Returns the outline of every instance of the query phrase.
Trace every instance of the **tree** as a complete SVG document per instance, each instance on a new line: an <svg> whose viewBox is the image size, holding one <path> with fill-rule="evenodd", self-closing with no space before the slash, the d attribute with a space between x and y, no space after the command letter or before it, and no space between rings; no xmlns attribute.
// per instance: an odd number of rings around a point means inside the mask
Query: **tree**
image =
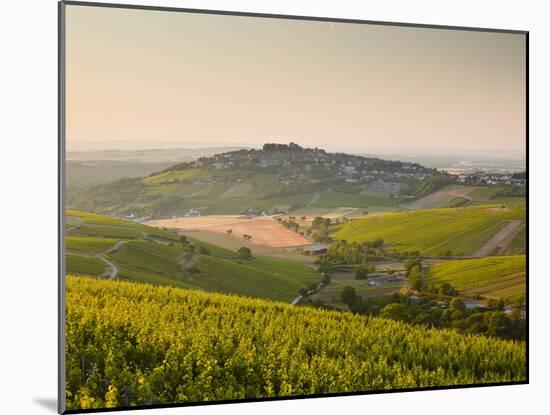
<svg viewBox="0 0 550 415"><path fill-rule="evenodd" d="M382 247L384 243L384 240L380 238L377 238L372 244L373 247L376 248Z"/></svg>
<svg viewBox="0 0 550 415"><path fill-rule="evenodd" d="M470 333L483 333L488 329L484 322L484 317L483 313L479 312L475 312L466 318L464 322L466 331Z"/></svg>
<svg viewBox="0 0 550 415"><path fill-rule="evenodd" d="M358 297L357 296L355 288L347 286L342 289L342 290L340 294L340 301L348 305L348 306L352 306L356 302Z"/></svg>
<svg viewBox="0 0 550 415"><path fill-rule="evenodd" d="M408 277L413 267L418 266L422 267L421 266L421 259L418 257L414 257L410 256L407 260L404 265L405 271L406 271L405 276Z"/></svg>
<svg viewBox="0 0 550 415"><path fill-rule="evenodd" d="M462 311L462 312L466 311L466 304L459 298L454 298L451 300L451 304L449 304L451 311Z"/></svg>
<svg viewBox="0 0 550 415"><path fill-rule="evenodd" d="M200 246L198 250L199 254L206 255L210 255L210 251L204 246Z"/></svg>
<svg viewBox="0 0 550 415"><path fill-rule="evenodd" d="M457 293L456 292L452 286L448 283L446 282L442 284L439 289L439 294L447 296L453 296Z"/></svg>
<svg viewBox="0 0 550 415"><path fill-rule="evenodd" d="M368 279L368 271L365 266L360 266L356 269L355 278L356 279L360 280L363 279Z"/></svg>
<svg viewBox="0 0 550 415"><path fill-rule="evenodd" d="M464 312L466 311L466 307L464 301L459 298L453 298L450 303L450 309L453 311L459 311Z"/></svg>
<svg viewBox="0 0 550 415"><path fill-rule="evenodd" d="M237 252L238 252L239 256L244 259L250 259L253 257L250 248L246 247L240 247Z"/></svg>
<svg viewBox="0 0 550 415"><path fill-rule="evenodd" d="M494 336L501 336L507 333L507 319L505 314L501 312L484 312L484 322L487 327L487 334Z"/></svg>
<svg viewBox="0 0 550 415"><path fill-rule="evenodd" d="M411 269L408 276L408 280L410 284L413 289L418 291L422 290L423 286L423 283L421 273L421 269L420 265L416 265L411 268Z"/></svg>
<svg viewBox="0 0 550 415"><path fill-rule="evenodd" d="M387 318L395 320L404 321L409 321L409 315L407 309L405 305L401 304L391 303L393 304L388 304L383 307L380 312L380 317Z"/></svg>

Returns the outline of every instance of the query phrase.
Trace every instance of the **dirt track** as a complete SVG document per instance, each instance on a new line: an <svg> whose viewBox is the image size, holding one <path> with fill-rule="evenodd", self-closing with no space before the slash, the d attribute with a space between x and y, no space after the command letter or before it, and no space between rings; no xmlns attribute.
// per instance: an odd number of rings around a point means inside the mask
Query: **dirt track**
<svg viewBox="0 0 550 415"><path fill-rule="evenodd" d="M517 233L521 226L522 222L521 220L512 220L506 225L498 232L483 246L477 251L473 255L473 257L483 257L488 256L494 251L502 246L504 241L508 240L512 237Z"/></svg>
<svg viewBox="0 0 550 415"><path fill-rule="evenodd" d="M437 207L443 205L456 197L459 197L470 201L471 203L472 200L469 194L471 190L464 186L454 185L450 185L440 190L430 194L404 206L409 209L425 209Z"/></svg>
<svg viewBox="0 0 550 415"><path fill-rule="evenodd" d="M105 271L104 275L109 276L109 279L115 279L117 275L119 270L116 264L111 261L105 256L115 251L127 241L122 241L117 242L111 247L107 250L95 256L102 261L108 266L110 267L110 271Z"/></svg>

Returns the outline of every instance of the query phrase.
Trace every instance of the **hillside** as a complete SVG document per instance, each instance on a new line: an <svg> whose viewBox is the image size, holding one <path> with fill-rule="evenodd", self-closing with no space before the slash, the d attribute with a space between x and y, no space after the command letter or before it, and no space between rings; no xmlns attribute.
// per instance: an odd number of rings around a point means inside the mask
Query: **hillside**
<svg viewBox="0 0 550 415"><path fill-rule="evenodd" d="M251 259L243 259L235 252L209 244L184 238L174 232L106 216L75 211L67 211L67 235L66 242L67 256L66 265L67 273L115 278L168 286L198 289L258 297L289 302L298 295L298 290L318 283L321 278L314 268L306 264L285 259L257 256Z"/></svg>
<svg viewBox="0 0 550 415"><path fill-rule="evenodd" d="M400 252L407 251L419 251L422 255L439 256L444 256L450 251L451 255L471 255L483 247L494 235L511 221L525 221L525 208L509 208L498 205L458 208L433 209L394 213L354 220L333 227L331 236L335 239L340 239L352 242L374 241L379 238L383 239L389 248Z"/></svg>
<svg viewBox="0 0 550 415"><path fill-rule="evenodd" d="M352 314L299 307L259 300L141 284L67 276L67 377L66 393L68 409L85 409L109 407L315 394L519 381L526 380L526 344L478 336L465 336L452 331L429 329L383 319L363 317Z"/></svg>
<svg viewBox="0 0 550 415"><path fill-rule="evenodd" d="M462 293L471 296L478 294L484 296L509 300L525 299L526 285L526 256L498 256L485 258L445 262L432 266L425 281L429 284L441 284L447 282Z"/></svg>
<svg viewBox="0 0 550 415"><path fill-rule="evenodd" d="M266 144L263 149L230 151L209 157L202 157L193 162L184 162L144 177L122 179L75 194L71 194L68 200L68 206L75 209L112 214L119 216L132 215L143 217L163 218L188 214L193 210L200 211L202 215L233 214L288 211L302 207L328 208L345 206L363 208L380 207L392 209L397 205L400 194L433 174L434 170L415 163L391 161L339 153L328 153L321 149L306 149L292 143L288 145Z"/></svg>

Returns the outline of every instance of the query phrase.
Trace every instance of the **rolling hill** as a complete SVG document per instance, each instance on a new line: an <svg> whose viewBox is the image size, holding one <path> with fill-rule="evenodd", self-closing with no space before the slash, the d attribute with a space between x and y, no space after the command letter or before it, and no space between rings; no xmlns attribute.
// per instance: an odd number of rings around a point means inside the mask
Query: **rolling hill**
<svg viewBox="0 0 550 415"><path fill-rule="evenodd" d="M320 149L306 149L296 145L277 145L272 149L267 143L263 150L241 150L223 153L210 157L203 157L193 162L180 163L146 177L128 178L101 185L77 194L71 194L68 200L68 206L75 209L123 216L131 214L159 218L181 216L193 209L209 215L224 214L240 214L250 211L287 211L301 207L328 208L345 206L362 208L379 207L393 208L398 205L398 191L433 174L434 170L415 163L383 160L339 153L328 153ZM381 189L372 191L370 182L376 182ZM394 190L384 190L385 185Z"/></svg>
<svg viewBox="0 0 550 415"><path fill-rule="evenodd" d="M68 228L66 242L67 256L66 263L67 273L116 278L161 285L237 294L289 302L298 295L300 289L318 283L320 276L312 266L287 259L258 256L251 259L243 259L236 252L203 242L184 239L177 233L111 217L76 211L67 211Z"/></svg>
<svg viewBox="0 0 550 415"><path fill-rule="evenodd" d="M525 208L509 208L491 205L461 208L432 209L393 213L349 221L340 225L333 226L331 236L335 239L339 239L354 242L373 241L381 237L388 246L397 251L417 251L424 255L441 256L450 251L452 255L471 255L481 248L501 229L511 221L525 221Z"/></svg>
<svg viewBox="0 0 550 415"><path fill-rule="evenodd" d="M456 260L442 263L432 266L426 278L426 283L441 284L445 282L449 283L462 294L473 296L478 294L483 296L515 301L525 301L526 283L526 256L500 256L475 259Z"/></svg>
<svg viewBox="0 0 550 415"><path fill-rule="evenodd" d="M106 407L257 398L330 393L522 381L526 380L526 351L524 342L515 342L417 326L379 318L289 305L261 300L126 282L67 276L67 369L66 400L69 409L89 409Z"/></svg>

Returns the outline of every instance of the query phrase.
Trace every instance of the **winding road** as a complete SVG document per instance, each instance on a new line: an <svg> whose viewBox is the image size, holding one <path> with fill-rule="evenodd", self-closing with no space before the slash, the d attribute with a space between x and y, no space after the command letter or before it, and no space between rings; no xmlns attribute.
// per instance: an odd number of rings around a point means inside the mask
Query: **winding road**
<svg viewBox="0 0 550 415"><path fill-rule="evenodd" d="M116 278L119 270L117 265L105 256L115 251L127 241L119 241L107 250L102 253L96 255L96 257L102 261L110 267L110 272L106 271L103 275L107 276L108 275L111 280Z"/></svg>

